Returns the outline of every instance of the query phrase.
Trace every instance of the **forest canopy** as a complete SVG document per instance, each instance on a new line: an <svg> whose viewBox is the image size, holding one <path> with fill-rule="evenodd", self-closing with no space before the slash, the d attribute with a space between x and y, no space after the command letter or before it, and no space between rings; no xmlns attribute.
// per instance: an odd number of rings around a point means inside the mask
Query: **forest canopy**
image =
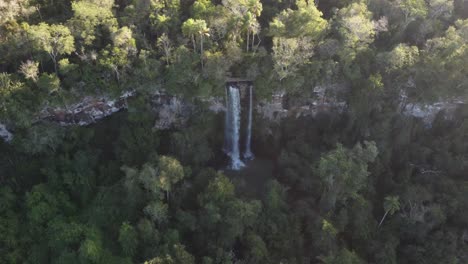
<svg viewBox="0 0 468 264"><path fill-rule="evenodd" d="M115 263L181 264L302 263L468 264L468 21L468 0L41 0L0 0L0 173L0 263ZM207 103L217 99L224 102L226 80L233 77L252 81L256 109L267 105L280 95L286 116L279 121L254 112L252 143L257 159L238 173L226 169L226 155L222 152L224 113L211 110ZM182 126L162 129L155 124L163 111L154 110L159 103L178 99L177 109L191 109ZM118 111L108 118L80 123L78 109L99 115L107 109ZM457 106L456 110L437 112L430 121L410 113L428 111L447 104ZM94 112L84 107L90 102L101 107ZM301 111L319 108L313 115L303 115Z"/></svg>

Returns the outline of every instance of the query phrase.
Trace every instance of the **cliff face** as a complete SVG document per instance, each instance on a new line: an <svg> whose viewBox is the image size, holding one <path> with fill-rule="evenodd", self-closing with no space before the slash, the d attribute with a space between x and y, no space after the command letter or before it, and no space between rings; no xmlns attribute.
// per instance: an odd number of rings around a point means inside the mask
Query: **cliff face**
<svg viewBox="0 0 468 264"><path fill-rule="evenodd" d="M347 110L346 102L337 100L338 96L325 96L325 90L332 91L338 87L344 88L338 84L330 87L316 87L312 96L305 96L301 98L288 98L288 94L283 91L274 92L270 100L262 100L254 104L254 112L268 122L279 124L281 120L288 117L298 118L302 116L314 116L320 112L335 111L342 112ZM65 108L44 108L38 115L38 121L45 120L58 123L62 126L69 126L73 125L84 126L94 123L108 116L127 108L129 99L136 95L136 91L129 91L114 99L105 96L99 97L86 97L78 103L70 105ZM174 96L159 90L151 95L152 109L156 117L154 128L162 130L182 128L193 113L195 107L193 103L178 96ZM460 99L429 104L418 104L408 103L402 106L403 114L420 118L429 126L440 111L444 111L445 117L450 119L458 106L464 104ZM211 97L209 98L197 98L207 105L208 109L216 113L226 111L224 98ZM13 135L4 124L0 124L0 138L9 143L13 139Z"/></svg>
<svg viewBox="0 0 468 264"><path fill-rule="evenodd" d="M452 119L457 108L460 106L466 104L460 100L453 100L451 101L443 101L430 104L410 103L404 106L403 110L403 114L409 116L413 116L422 119L427 126L431 126L436 116L439 112L444 111L444 118L448 119Z"/></svg>
<svg viewBox="0 0 468 264"><path fill-rule="evenodd" d="M271 100L263 100L258 103L256 109L258 114L265 119L277 123L284 118L288 117L315 116L320 112L326 112L333 111L342 112L347 111L348 106L345 101L340 101L338 96L325 96L325 90L333 89L333 87L315 87L313 96L301 98L292 98L295 100L291 100L285 92L279 91L274 93ZM435 102L430 104L418 103L410 103L406 102L406 98L402 97L401 104L402 114L404 115L422 119L427 126L431 126L437 114L443 111L444 118L448 119L452 119L457 108L465 104L464 100L458 99ZM335 87L340 85L333 85Z"/></svg>
<svg viewBox="0 0 468 264"><path fill-rule="evenodd" d="M159 91L153 95L151 102L153 111L157 117L153 128L160 130L178 128L183 127L190 117L192 113L194 106L190 103L177 96L173 96L168 94L164 92Z"/></svg>
<svg viewBox="0 0 468 264"><path fill-rule="evenodd" d="M13 135L7 130L6 126L0 123L0 138L4 140L5 142L9 142L13 139Z"/></svg>
<svg viewBox="0 0 468 264"><path fill-rule="evenodd" d="M123 93L118 99L112 99L106 96L100 97L91 97L89 96L84 98L78 103L70 105L65 108L44 108L39 115L39 120L45 120L58 123L63 126L77 125L82 126L88 125L96 122L101 119L127 108L127 99L135 95L135 91L130 91Z"/></svg>
<svg viewBox="0 0 468 264"><path fill-rule="evenodd" d="M298 100L290 100L285 92L280 91L273 94L271 101L264 100L258 103L256 109L258 114L265 119L276 123L280 122L282 118L292 117L297 118L305 116L316 116L318 112L336 111L341 112L346 111L347 107L346 102L337 100L335 97L331 97L327 98L315 92L317 96L301 98Z"/></svg>

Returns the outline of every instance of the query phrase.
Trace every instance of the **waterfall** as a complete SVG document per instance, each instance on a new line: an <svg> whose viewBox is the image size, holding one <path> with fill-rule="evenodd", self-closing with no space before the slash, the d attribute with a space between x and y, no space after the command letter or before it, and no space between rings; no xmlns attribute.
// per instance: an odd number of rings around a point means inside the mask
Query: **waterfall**
<svg viewBox="0 0 468 264"><path fill-rule="evenodd" d="M252 159L255 157L254 156L251 150L251 140L252 120L252 87L253 86L249 85L249 91L248 120L247 132L246 139L245 151L243 155L244 159Z"/></svg>
<svg viewBox="0 0 468 264"><path fill-rule="evenodd" d="M238 88L232 85L229 85L227 93L227 103L225 121L225 139L224 150L226 154L230 157L231 161L230 168L234 170L238 170L244 166L244 164L240 158L239 143L239 139L240 123L241 119L240 116L241 112L240 93Z"/></svg>
<svg viewBox="0 0 468 264"><path fill-rule="evenodd" d="M230 105L230 101L228 93L228 89L225 89L225 104L226 108L225 117L225 124L224 139L224 143L223 150L225 154L229 155L231 148L231 136L230 136L232 128L231 127L231 122L230 118L231 116Z"/></svg>

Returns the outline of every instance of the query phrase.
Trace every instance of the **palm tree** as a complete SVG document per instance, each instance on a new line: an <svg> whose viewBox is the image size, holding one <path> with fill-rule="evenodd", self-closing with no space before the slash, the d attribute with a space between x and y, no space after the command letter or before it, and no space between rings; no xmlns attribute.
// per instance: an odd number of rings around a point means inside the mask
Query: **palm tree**
<svg viewBox="0 0 468 264"><path fill-rule="evenodd" d="M383 222L388 214L392 215L400 209L400 205L399 198L398 196L386 196L384 200L384 205L385 213L382 218L380 222L378 227L380 227Z"/></svg>
<svg viewBox="0 0 468 264"><path fill-rule="evenodd" d="M196 48L196 43L195 36L197 33L197 23L195 19L190 18L182 24L182 34L190 38L192 43L194 52L195 52Z"/></svg>
<svg viewBox="0 0 468 264"><path fill-rule="evenodd" d="M209 28L206 26L206 22L204 20L200 20L204 23L200 23L199 27L198 28L198 33L200 37L200 50L201 62L202 70L204 65L203 64L204 50L203 46L204 42L204 38L205 36L209 37L210 36L209 32Z"/></svg>
<svg viewBox="0 0 468 264"><path fill-rule="evenodd" d="M260 16L263 9L262 4L259 0L248 0L247 3L248 11L252 13L255 17L256 18Z"/></svg>
<svg viewBox="0 0 468 264"><path fill-rule="evenodd" d="M203 69L203 50L204 52L203 46L204 38L205 36L209 36L209 28L208 28L205 20L199 19L193 19L191 18L189 19L183 23L182 27L182 31L184 35L191 38L191 41L193 45L193 49L195 53L196 51L196 40L195 36L198 35L199 37L200 47L200 51L202 67Z"/></svg>
<svg viewBox="0 0 468 264"><path fill-rule="evenodd" d="M247 12L247 13L244 17L243 26L246 31L246 52L249 52L250 34L254 25L254 23L256 20L254 16L251 12Z"/></svg>

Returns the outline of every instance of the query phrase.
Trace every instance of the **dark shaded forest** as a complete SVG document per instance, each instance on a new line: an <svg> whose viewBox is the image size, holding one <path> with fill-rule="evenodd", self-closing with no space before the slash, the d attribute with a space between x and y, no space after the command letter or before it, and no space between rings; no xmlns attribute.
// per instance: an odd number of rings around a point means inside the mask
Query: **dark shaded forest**
<svg viewBox="0 0 468 264"><path fill-rule="evenodd" d="M0 263L39 263L256 264L304 264L308 263L341 264L468 264L468 59L468 0L117 0L0 0L0 204ZM223 153L225 111L210 111L209 101L224 97L227 77L251 79L256 108L263 107L280 95L287 114L278 120L253 111L252 148L256 158L239 171L229 170L227 154ZM87 98L117 98L132 93L113 114L92 122L68 122L58 114L52 119L43 117L47 109L61 109L53 113L74 113L73 106ZM154 125L161 117L155 109L154 96L162 92L178 98L192 110L182 126L161 128ZM303 102L322 106L312 115L301 114ZM442 109L429 118L423 113L442 103L457 107Z"/></svg>

